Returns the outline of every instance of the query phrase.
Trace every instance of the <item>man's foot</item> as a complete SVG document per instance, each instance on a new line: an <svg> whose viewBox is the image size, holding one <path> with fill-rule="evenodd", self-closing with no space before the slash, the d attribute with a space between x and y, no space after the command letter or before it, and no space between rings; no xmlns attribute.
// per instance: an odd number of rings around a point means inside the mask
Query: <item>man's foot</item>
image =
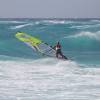
<svg viewBox="0 0 100 100"><path fill-rule="evenodd" d="M63 58L68 60L69 59L65 56L63 56Z"/></svg>

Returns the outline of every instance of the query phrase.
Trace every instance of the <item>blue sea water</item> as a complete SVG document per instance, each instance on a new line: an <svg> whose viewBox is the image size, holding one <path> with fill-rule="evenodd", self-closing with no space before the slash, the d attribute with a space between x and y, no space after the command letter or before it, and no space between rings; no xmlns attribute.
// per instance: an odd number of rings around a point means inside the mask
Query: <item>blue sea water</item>
<svg viewBox="0 0 100 100"><path fill-rule="evenodd" d="M0 100L100 100L100 19L28 19L23 18L21 19L0 19ZM15 34L19 31L24 32L30 35L37 37L51 45L54 46L58 40L61 44L63 53L71 60L69 61L64 61L58 60L53 58L45 57L35 52L30 48L22 42L15 38Z"/></svg>

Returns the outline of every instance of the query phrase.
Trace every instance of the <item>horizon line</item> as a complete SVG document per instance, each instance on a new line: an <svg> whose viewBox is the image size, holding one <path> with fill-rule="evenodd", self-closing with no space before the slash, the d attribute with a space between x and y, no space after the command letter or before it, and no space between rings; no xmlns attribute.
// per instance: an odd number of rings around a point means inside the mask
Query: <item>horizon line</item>
<svg viewBox="0 0 100 100"><path fill-rule="evenodd" d="M55 18L51 17L0 17L0 19L22 19L20 18L25 19L100 19L100 18L96 17L68 17L70 18L63 17L59 18L61 17L53 17Z"/></svg>

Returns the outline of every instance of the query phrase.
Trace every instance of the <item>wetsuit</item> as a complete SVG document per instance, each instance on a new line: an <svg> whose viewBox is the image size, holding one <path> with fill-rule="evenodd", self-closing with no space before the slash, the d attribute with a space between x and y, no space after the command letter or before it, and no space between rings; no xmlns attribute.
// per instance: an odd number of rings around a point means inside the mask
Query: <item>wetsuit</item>
<svg viewBox="0 0 100 100"><path fill-rule="evenodd" d="M61 55L63 59L63 55L61 51L61 46L62 45L58 44L56 46L56 56L58 59L58 55Z"/></svg>

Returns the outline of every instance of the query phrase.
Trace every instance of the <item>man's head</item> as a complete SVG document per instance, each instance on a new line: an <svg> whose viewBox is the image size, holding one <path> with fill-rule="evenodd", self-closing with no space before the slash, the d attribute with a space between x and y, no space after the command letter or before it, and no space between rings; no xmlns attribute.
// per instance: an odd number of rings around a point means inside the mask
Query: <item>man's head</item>
<svg viewBox="0 0 100 100"><path fill-rule="evenodd" d="M57 44L60 44L58 40Z"/></svg>

